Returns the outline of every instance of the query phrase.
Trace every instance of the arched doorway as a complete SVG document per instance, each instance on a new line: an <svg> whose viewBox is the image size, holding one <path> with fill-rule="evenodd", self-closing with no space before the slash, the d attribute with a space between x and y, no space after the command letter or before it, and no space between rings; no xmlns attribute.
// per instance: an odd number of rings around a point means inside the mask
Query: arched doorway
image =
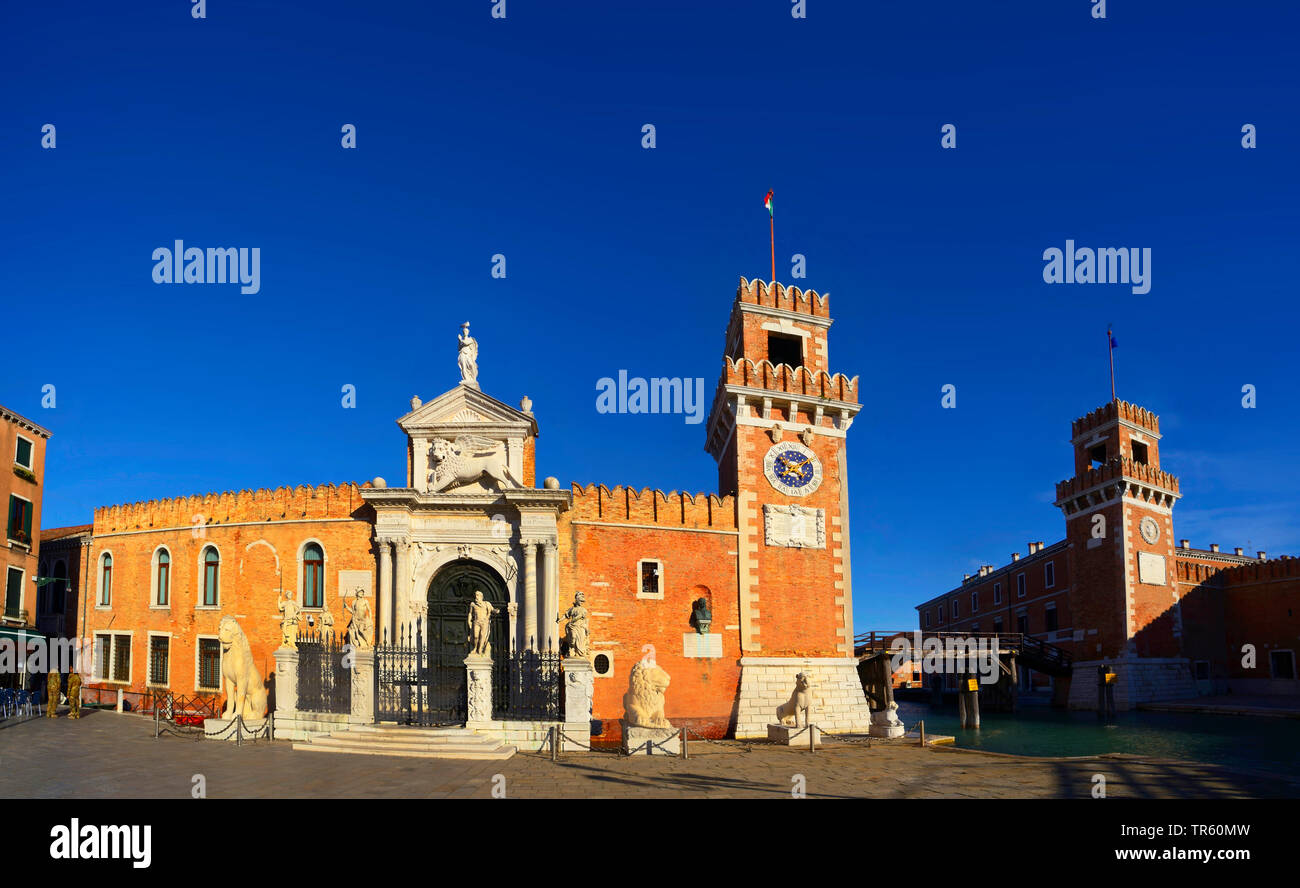
<svg viewBox="0 0 1300 888"><path fill-rule="evenodd" d="M464 721L466 700L466 669L464 661L469 652L468 613L476 591L482 592L484 598L498 609L491 622L490 638L493 656L500 662L508 651L508 610L509 600L504 581L493 569L479 562L463 559L445 565L433 577L427 591L426 623L424 629L428 668L430 720L434 723L454 723Z"/></svg>

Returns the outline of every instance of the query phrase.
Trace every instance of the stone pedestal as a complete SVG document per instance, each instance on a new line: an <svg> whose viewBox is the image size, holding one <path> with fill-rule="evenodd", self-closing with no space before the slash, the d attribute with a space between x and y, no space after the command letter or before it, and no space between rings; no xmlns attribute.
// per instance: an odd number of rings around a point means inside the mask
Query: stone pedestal
<svg viewBox="0 0 1300 888"><path fill-rule="evenodd" d="M870 735L875 737L892 738L902 737L905 733L905 727L897 716L897 703L891 703L888 709L872 712L871 717Z"/></svg>
<svg viewBox="0 0 1300 888"><path fill-rule="evenodd" d="M625 721L620 720L622 728L622 750L625 755L661 755L676 756L680 755L680 736L677 728L652 728L627 725Z"/></svg>
<svg viewBox="0 0 1300 888"><path fill-rule="evenodd" d="M800 727L789 725L772 723L767 726L768 741L777 744L796 747L801 746L806 748L809 744L809 732L812 731L812 742L815 747L821 745L821 730L815 725Z"/></svg>
<svg viewBox="0 0 1300 888"><path fill-rule="evenodd" d="M467 672L467 727L472 727L476 724L484 725L492 721L492 694L491 689L493 660L489 657L479 657L472 655L464 659Z"/></svg>
<svg viewBox="0 0 1300 888"><path fill-rule="evenodd" d="M373 648L352 650L353 662L351 680L351 698L350 721L355 724L373 724L376 720L375 682L374 677L375 652Z"/></svg>
<svg viewBox="0 0 1300 888"><path fill-rule="evenodd" d="M297 683L299 654L296 648L281 647L273 652L276 664L275 669L275 694L276 704L275 711L277 715L292 717L297 709Z"/></svg>
<svg viewBox="0 0 1300 888"><path fill-rule="evenodd" d="M563 658L561 665L563 677L564 709L564 719L565 723L585 722L589 723L592 716L592 702L594 687L594 670L590 662L584 658Z"/></svg>

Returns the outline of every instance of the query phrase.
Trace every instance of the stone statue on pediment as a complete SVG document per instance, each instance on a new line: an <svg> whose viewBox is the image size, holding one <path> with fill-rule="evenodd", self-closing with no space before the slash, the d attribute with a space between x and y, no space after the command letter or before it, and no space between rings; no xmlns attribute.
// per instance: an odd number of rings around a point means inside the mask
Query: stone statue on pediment
<svg viewBox="0 0 1300 888"><path fill-rule="evenodd" d="M478 372L477 363L478 347L477 342L469 333L469 322L463 322L462 331L458 338L458 364L461 376L461 384L474 388L478 388L477 377Z"/></svg>

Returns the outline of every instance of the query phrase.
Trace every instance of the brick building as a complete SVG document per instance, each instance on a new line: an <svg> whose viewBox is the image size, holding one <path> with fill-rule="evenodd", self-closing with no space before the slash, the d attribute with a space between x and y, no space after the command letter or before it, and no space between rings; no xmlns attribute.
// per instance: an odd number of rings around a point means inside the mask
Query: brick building
<svg viewBox="0 0 1300 888"><path fill-rule="evenodd" d="M1140 702L1193 696L1199 693L1300 693L1294 654L1300 635L1300 560L1289 557L1266 561L1266 554L1220 553L1218 545L1194 550L1186 539L1175 545L1172 509L1182 495L1178 478L1161 469L1159 418L1144 408L1117 399L1073 422L1074 476L1057 484L1055 504L1065 516L1066 538L1049 545L1034 541L1002 567L984 566L957 587L917 606L921 630L961 633L1023 633L1062 648L1073 656L1073 678L1058 680L1023 669L1021 689L1053 689L1055 702L1078 708L1096 708L1096 667L1106 664L1117 674L1116 702L1123 709ZM1254 646L1256 666L1243 666L1243 645Z"/></svg>
<svg viewBox="0 0 1300 888"><path fill-rule="evenodd" d="M3 608L0 612L0 636L21 644L37 634L37 584L40 550L40 522L46 445L51 433L30 420L0 406L0 452L11 469L0 475L0 494L6 506L6 535L3 556L4 577Z"/></svg>
<svg viewBox="0 0 1300 888"><path fill-rule="evenodd" d="M348 624L344 605L363 592L374 604L380 643L407 635L417 620L433 661L458 667L467 650L465 618L474 589L499 609L492 623L492 651L556 650L562 640L557 618L581 591L590 615L594 718L614 737L631 666L649 656L671 675L665 715L706 735L764 736L776 705L788 698L798 671L812 674L820 695L819 722L828 730L867 730L870 714L854 667L846 435L859 409L856 379L829 372L829 304L826 295L742 278L730 313L722 371L707 423L705 447L718 463L719 492L695 494L537 480L539 421L527 396L512 406L478 389L475 344L466 331L461 338L461 384L427 402L416 397L397 422L405 438L406 476L397 487L378 477L369 482L206 495L96 509L88 554L86 633L94 637L102 687L215 694L221 661L215 629L222 616L234 616L244 628L263 677L275 672L272 652L279 644L278 598L290 593L312 626ZM712 615L707 633L692 617L701 599Z"/></svg>

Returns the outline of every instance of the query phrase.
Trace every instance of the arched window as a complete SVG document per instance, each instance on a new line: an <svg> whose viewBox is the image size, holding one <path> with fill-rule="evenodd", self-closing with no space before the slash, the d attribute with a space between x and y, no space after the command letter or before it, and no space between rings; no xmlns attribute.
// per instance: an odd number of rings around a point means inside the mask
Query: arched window
<svg viewBox="0 0 1300 888"><path fill-rule="evenodd" d="M220 556L216 549L209 546L204 552L203 567L203 606L214 606L218 605Z"/></svg>
<svg viewBox="0 0 1300 888"><path fill-rule="evenodd" d="M109 606L111 602L112 560L112 556L108 553L104 553L101 559L101 577L100 600L99 602L101 606Z"/></svg>
<svg viewBox="0 0 1300 888"><path fill-rule="evenodd" d="M157 551L156 584L156 604L160 606L167 606L169 602L170 555L164 548Z"/></svg>
<svg viewBox="0 0 1300 888"><path fill-rule="evenodd" d="M323 552L319 545L312 543L306 546L303 552L303 607L310 608L318 608L323 607L324 561Z"/></svg>

